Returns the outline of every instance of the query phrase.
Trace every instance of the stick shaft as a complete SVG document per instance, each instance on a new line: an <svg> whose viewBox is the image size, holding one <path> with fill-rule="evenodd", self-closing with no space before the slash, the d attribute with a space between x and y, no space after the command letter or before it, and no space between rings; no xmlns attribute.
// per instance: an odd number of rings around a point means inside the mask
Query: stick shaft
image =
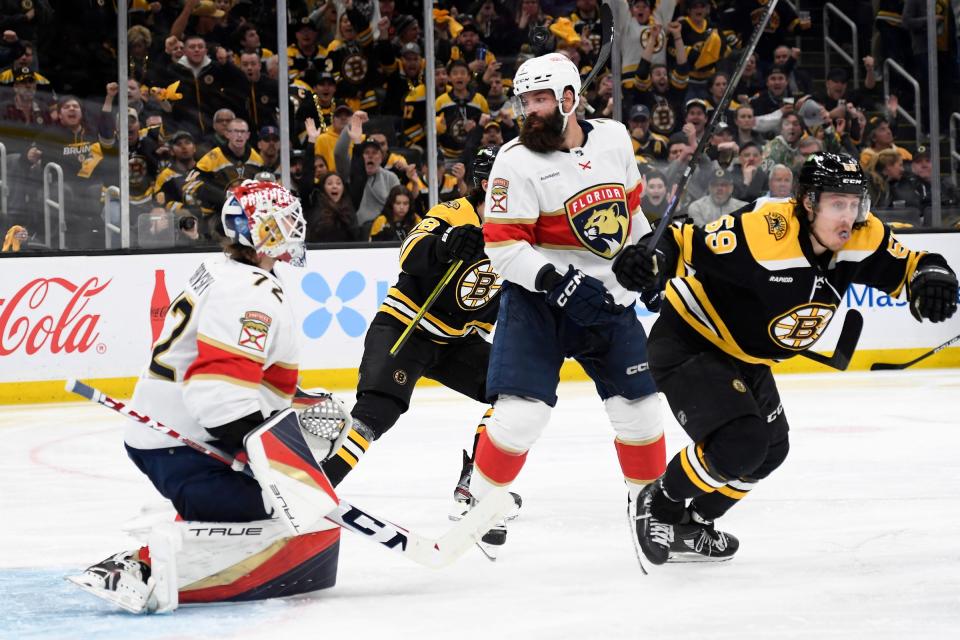
<svg viewBox="0 0 960 640"><path fill-rule="evenodd" d="M421 306L418 312L401 334L388 353L393 357L400 351L427 312L443 290L463 263L462 259L452 263L443 277L436 285L431 293Z"/></svg>
<svg viewBox="0 0 960 640"><path fill-rule="evenodd" d="M778 4L778 0L770 0L762 17L756 26L737 66L733 75L729 81L720 103L716 106L691 158L688 162L672 197L647 246L646 255L652 254L675 214L678 204L684 193L686 185L693 173L715 128L732 97L735 89L743 73L746 63L753 52L773 12Z"/></svg>
<svg viewBox="0 0 960 640"><path fill-rule="evenodd" d="M960 335L957 335L942 344L914 359L902 364L894 363L875 363L871 365L871 370L900 370L905 369L923 360L932 356L946 348L960 341Z"/></svg>

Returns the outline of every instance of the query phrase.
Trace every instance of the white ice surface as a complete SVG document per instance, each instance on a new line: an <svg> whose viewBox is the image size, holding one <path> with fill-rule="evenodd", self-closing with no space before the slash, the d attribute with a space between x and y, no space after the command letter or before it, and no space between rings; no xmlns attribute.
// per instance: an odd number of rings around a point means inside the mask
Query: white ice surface
<svg viewBox="0 0 960 640"><path fill-rule="evenodd" d="M552 420L513 487L525 498L521 518L510 526L508 543L495 564L473 551L447 570L429 571L348 533L343 533L338 586L313 597L233 605L183 608L171 615L138 617L117 612L64 582L61 578L132 544L118 528L159 497L126 457L120 440L125 418L93 404L0 407L2 525L0 529L0 638L263 638L272 640L306 638L680 638L960 638L960 371L908 371L780 377L780 387L792 432L788 462L719 522L742 540L739 555L730 563L669 565L654 577L640 574L624 520L625 493L603 407L588 384L563 384ZM449 525L446 514L460 467L460 448L468 446L483 407L442 388L418 389L412 409L392 432L374 446L339 492L356 504L426 535L440 535ZM671 419L667 434L668 456L685 443L685 435Z"/></svg>

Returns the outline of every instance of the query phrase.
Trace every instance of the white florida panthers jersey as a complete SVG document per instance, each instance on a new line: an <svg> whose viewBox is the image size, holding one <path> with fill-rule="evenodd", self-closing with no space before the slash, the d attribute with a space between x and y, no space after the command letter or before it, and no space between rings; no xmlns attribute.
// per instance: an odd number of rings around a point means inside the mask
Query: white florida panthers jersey
<svg viewBox="0 0 960 640"><path fill-rule="evenodd" d="M624 246L649 233L650 227L639 206L642 193L640 177L629 136L623 125L611 120L599 119L580 123L586 134L586 141L580 148L543 154L530 151L516 140L504 146L498 154L490 175L485 205L483 228L487 253L494 268L504 279L534 291L536 276L545 264L551 264L563 275L571 264L603 282L618 303L628 305L636 301L636 295L620 286L611 270L612 262Z"/></svg>
<svg viewBox="0 0 960 640"><path fill-rule="evenodd" d="M204 261L191 277L184 291L171 302L162 330L153 347L150 361L138 380L132 401L132 408L153 418L186 436L199 441L212 440L205 429L222 425L259 411L266 417L275 411L289 406L297 384L299 347L292 305L279 281L272 273L225 258ZM147 449L175 446L180 444L168 436L140 425L132 424L126 428L125 440L131 447Z"/></svg>

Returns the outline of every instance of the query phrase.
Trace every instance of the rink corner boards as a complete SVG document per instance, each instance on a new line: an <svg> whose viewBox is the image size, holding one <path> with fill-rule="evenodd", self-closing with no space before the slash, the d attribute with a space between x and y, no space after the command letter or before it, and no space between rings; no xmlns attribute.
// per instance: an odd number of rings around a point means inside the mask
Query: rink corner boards
<svg viewBox="0 0 960 640"><path fill-rule="evenodd" d="M33 404L76 401L77 397L64 390L64 378L56 380L0 382L0 404ZM356 384L357 369L302 370L300 385L305 388L321 387L350 396ZM875 362L906 362L928 351L928 346L919 348L861 350L855 354L848 371L865 371ZM132 393L136 377L98 378L84 378L80 372L80 379L114 397L129 398ZM960 368L960 347L951 347L944 350L915 365L910 369ZM830 368L801 357L797 357L775 365L774 372L779 374L832 372ZM581 367L574 361L568 360L561 370L560 381L584 381L588 379ZM439 386L435 381L424 379L417 383L424 386Z"/></svg>

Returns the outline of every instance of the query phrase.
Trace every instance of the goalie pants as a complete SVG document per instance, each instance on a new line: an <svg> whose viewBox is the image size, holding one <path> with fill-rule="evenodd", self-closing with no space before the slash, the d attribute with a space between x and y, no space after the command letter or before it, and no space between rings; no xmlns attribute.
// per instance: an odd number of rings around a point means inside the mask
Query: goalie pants
<svg viewBox="0 0 960 640"><path fill-rule="evenodd" d="M177 512L184 520L212 522L246 522L270 519L270 515L264 505L261 487L253 477L236 471L219 461L185 446L156 449L138 449L125 445L129 456L137 467L146 475L161 494L172 502Z"/></svg>

